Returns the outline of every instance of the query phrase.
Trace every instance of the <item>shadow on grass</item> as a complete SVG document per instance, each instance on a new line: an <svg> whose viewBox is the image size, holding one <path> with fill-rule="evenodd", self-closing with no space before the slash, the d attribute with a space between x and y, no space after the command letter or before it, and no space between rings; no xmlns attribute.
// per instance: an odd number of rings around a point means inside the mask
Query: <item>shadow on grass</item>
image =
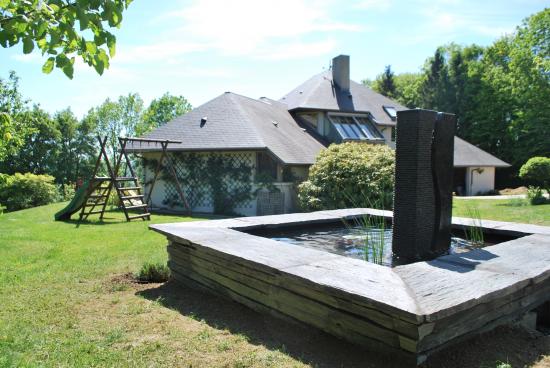
<svg viewBox="0 0 550 368"><path fill-rule="evenodd" d="M271 350L279 350L294 358L317 367L404 367L403 361L396 361L391 357L371 352L336 338L316 329L301 324L283 320L270 316L261 314L235 302L215 296L205 292L187 287L173 281L169 281L159 287L138 292L137 294L150 300L154 300L171 309L176 310L183 315L195 319L202 320L209 325L217 329L226 329L233 334L240 334L246 337L249 342L256 345L262 345Z"/></svg>
<svg viewBox="0 0 550 368"><path fill-rule="evenodd" d="M258 313L242 305L206 292L185 286L174 281L170 281L160 286L138 292L137 295L156 301L168 308L175 310L184 316L200 320L217 329L226 329L233 334L240 334L246 337L250 343L264 346L271 350L279 350L292 357L315 367L354 367L381 368L406 367L412 365L394 356L390 356L370 351L334 337L314 328ZM539 360L542 355L550 355L550 336L536 338L524 330L510 327L500 327L493 331L479 336L437 353L421 366L427 368L444 367L448 368L471 367L496 367L498 362L508 362L513 366L530 366Z"/></svg>

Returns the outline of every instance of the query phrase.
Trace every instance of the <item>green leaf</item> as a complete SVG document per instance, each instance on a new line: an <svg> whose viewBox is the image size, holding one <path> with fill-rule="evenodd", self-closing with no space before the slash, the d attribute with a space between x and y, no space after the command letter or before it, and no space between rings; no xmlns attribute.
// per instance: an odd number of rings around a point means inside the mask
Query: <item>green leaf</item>
<svg viewBox="0 0 550 368"><path fill-rule="evenodd" d="M10 2L10 0L0 0L0 8L4 8L8 7L8 6Z"/></svg>
<svg viewBox="0 0 550 368"><path fill-rule="evenodd" d="M56 57L56 65L58 68L62 68L68 64L69 62L69 60L65 54L61 54Z"/></svg>
<svg viewBox="0 0 550 368"><path fill-rule="evenodd" d="M47 59L42 68L42 70L45 74L49 74L53 70L55 58L53 57L51 57Z"/></svg>
<svg viewBox="0 0 550 368"><path fill-rule="evenodd" d="M24 54L28 54L32 52L34 48L34 43L32 39L27 37L23 39L23 50Z"/></svg>
<svg viewBox="0 0 550 368"><path fill-rule="evenodd" d="M67 63L62 69L62 70L66 76L70 79L73 79L74 69L73 64L71 63Z"/></svg>
<svg viewBox="0 0 550 368"><path fill-rule="evenodd" d="M107 45L109 50L109 54L111 58L115 56L116 50L116 38L115 36L111 34L107 34Z"/></svg>
<svg viewBox="0 0 550 368"><path fill-rule="evenodd" d="M95 43L91 41L85 41L86 51L93 55L97 53L97 47Z"/></svg>

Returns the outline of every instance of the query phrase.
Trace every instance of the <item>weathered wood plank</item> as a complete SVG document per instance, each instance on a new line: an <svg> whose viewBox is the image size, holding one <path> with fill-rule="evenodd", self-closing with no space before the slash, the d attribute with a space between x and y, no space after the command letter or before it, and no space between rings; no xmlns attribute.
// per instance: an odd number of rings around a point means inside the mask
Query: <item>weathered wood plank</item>
<svg viewBox="0 0 550 368"><path fill-rule="evenodd" d="M372 305L368 306L349 295L339 295L333 292L332 289L327 290L319 287L319 285L308 280L300 279L281 271L270 272L271 270L252 264L241 264L221 253L214 253L198 246L186 246L173 244L169 246L169 252L176 254L188 254L188 257L194 256L199 257L216 264L224 268L231 268L241 273L254 278L303 295L309 298L315 299L338 308L361 315L376 321L385 327L401 331L404 334L409 337L417 337L418 333L417 325L399 318L390 311L381 311L373 308Z"/></svg>
<svg viewBox="0 0 550 368"><path fill-rule="evenodd" d="M409 347L415 345L415 341L404 336L399 337L397 333L379 326L363 317L341 311L314 300L306 298L301 295L293 293L284 289L265 284L263 290L259 290L251 285L257 286L259 282L241 274L215 266L208 262L201 261L196 257L191 257L181 262L181 258L171 256L170 265L178 272L185 272L196 273L231 290L236 293L271 307L283 313L314 325L319 328L337 333L344 327L348 331L354 331L359 334L381 341L396 347L402 342Z"/></svg>

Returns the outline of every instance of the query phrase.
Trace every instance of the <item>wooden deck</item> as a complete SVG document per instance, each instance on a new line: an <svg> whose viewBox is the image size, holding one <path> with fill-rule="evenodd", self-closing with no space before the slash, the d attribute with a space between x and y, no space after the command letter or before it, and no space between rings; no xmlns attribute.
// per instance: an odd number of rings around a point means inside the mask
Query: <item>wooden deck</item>
<svg viewBox="0 0 550 368"><path fill-rule="evenodd" d="M301 214L256 217L189 223L152 225L151 228L166 235L169 240L169 265L176 280L202 288L237 301L259 311L303 322L342 338L378 351L401 353L418 364L434 351L472 335L516 319L525 313L550 300L550 227L484 221L488 231L525 237L466 253L441 257L435 260L391 268L247 234L241 230L330 222L367 213L390 216L389 212L365 209L351 209ZM469 219L454 219L455 227L468 226Z"/></svg>

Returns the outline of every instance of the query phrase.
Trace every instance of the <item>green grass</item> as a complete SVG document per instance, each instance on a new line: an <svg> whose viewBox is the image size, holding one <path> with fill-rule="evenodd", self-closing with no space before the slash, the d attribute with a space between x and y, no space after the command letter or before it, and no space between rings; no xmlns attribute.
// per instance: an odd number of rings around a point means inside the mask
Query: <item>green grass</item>
<svg viewBox="0 0 550 368"><path fill-rule="evenodd" d="M468 208L476 208L479 212L481 219L526 223L538 225L550 226L550 204L538 205L535 206L528 204L527 200L515 198L513 199L453 199L453 216L462 217L468 217Z"/></svg>
<svg viewBox="0 0 550 368"><path fill-rule="evenodd" d="M170 287L164 289L157 284L138 284L131 281L131 275L138 273L145 263L153 264L166 263L166 237L147 229L149 224L200 220L196 218L162 215L152 215L152 221L126 222L121 212L108 212L104 223L94 220L79 225L75 222L57 222L53 220L54 213L66 205L61 203L0 215L0 367L72 367L229 366L304 367L300 360L283 353L275 346L266 347L250 341L241 331L252 320L264 329L264 317L252 317L247 309L234 303L227 303L201 293ZM226 314L226 321L237 321L228 327L219 321L218 316ZM265 331L258 329L260 337ZM221 308L213 312L209 308Z"/></svg>
<svg viewBox="0 0 550 368"><path fill-rule="evenodd" d="M152 223L188 221L195 220L187 217L153 215L151 222L139 221L126 223L121 213L109 212L105 223L93 222L81 224L53 221L53 216L64 204L57 204L0 215L0 367L133 367L168 366L201 367L246 367L363 366L365 352L341 341L279 320L254 313L239 305L174 285L136 284L128 281L128 275L137 272L145 262L153 264L166 262L166 238L146 228ZM400 365L375 364L376 355L369 354L371 367L391 367ZM495 358L506 359L497 354ZM527 349L522 345L519 351Z"/></svg>

